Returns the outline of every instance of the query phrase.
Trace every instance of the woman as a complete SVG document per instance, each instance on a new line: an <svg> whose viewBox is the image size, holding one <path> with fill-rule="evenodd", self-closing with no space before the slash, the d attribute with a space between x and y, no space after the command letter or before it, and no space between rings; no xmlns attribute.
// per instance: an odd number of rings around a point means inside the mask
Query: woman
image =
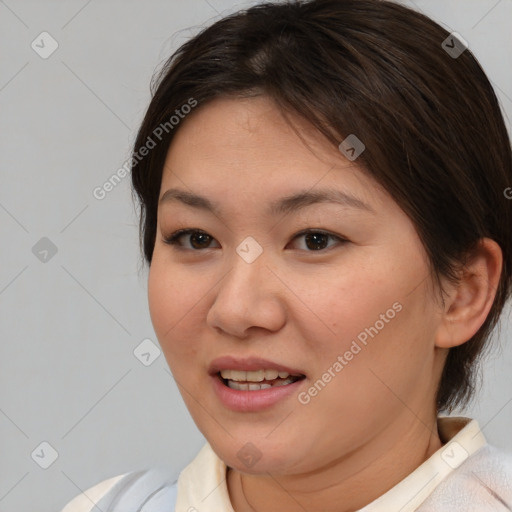
<svg viewBox="0 0 512 512"><path fill-rule="evenodd" d="M141 243L149 271L148 295L152 324L187 407L208 443L174 483L163 468L125 474L101 483L75 499L63 511L119 511L337 511L512 510L512 464L508 456L489 446L475 419L444 416L473 397L475 367L510 293L512 260L511 203L504 192L512 182L511 146L495 94L481 67L461 39L420 14L391 2L375 0L313 0L260 5L221 20L183 45L164 66L136 141L132 161L132 183L141 205Z"/></svg>

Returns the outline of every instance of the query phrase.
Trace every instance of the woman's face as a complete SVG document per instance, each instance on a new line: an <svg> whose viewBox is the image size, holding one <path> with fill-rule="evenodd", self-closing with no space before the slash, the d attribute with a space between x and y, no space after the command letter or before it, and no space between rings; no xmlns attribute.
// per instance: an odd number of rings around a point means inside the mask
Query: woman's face
<svg viewBox="0 0 512 512"><path fill-rule="evenodd" d="M296 135L267 97L244 99L217 99L193 112L179 128L168 153L162 179L156 241L149 276L149 305L154 328L168 363L194 421L225 464L247 473L297 474L318 469L351 454L387 449L397 425L412 426L435 417L434 394L444 359L435 345L435 333L441 319L430 281L426 254L410 220L384 190L351 161L302 121L295 120L307 145ZM181 228L200 231L179 236L173 245L163 241Z"/></svg>

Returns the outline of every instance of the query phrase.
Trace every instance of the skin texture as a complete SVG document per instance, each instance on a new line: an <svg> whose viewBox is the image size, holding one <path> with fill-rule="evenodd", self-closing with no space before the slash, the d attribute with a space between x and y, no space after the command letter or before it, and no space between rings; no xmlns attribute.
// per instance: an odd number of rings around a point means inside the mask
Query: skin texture
<svg viewBox="0 0 512 512"><path fill-rule="evenodd" d="M263 96L249 99L218 99L197 109L180 126L167 154L160 194L172 187L205 196L221 206L218 215L174 201L159 205L157 234L148 286L150 312L154 328L169 365L195 423L228 467L228 487L234 511L353 511L369 503L395 485L442 446L436 427L435 394L448 348L467 341L481 325L490 309L501 268L501 252L496 243L485 238L458 287L447 283L444 308L430 278L427 256L411 221L383 189L355 162L351 162L302 120L294 120L304 140L300 139L270 100ZM306 391L347 351L360 332L372 326L398 301L401 308L307 405L300 403L296 394L261 412L234 412L224 407L213 391L208 370L211 361L219 356L262 357L301 371L306 376L298 392ZM335 203L320 203L274 217L265 213L269 203L291 193L324 188L346 191L368 204L375 213ZM196 250L189 234L180 238L181 247L163 243L163 238L182 228L197 228L213 238ZM236 253L236 247L249 235L263 247L263 253L250 265ZM298 232L311 227L347 240L324 238L324 249L315 251ZM248 441L260 451L261 459L249 469L236 455Z"/></svg>

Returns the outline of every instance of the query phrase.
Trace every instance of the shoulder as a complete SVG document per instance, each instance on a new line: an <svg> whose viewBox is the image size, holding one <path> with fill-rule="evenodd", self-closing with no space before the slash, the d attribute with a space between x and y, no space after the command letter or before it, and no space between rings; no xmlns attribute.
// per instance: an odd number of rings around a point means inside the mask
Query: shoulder
<svg viewBox="0 0 512 512"><path fill-rule="evenodd" d="M144 512L173 512L176 501L177 486L170 469L166 467L157 467L138 471L134 471L112 477L97 484L73 498L60 512L93 512L97 509L110 512L137 512L144 506Z"/></svg>
<svg viewBox="0 0 512 512"><path fill-rule="evenodd" d="M84 491L73 499L63 508L61 512L88 512L94 505L98 501L106 495L115 485L119 481L124 478L127 474L122 474L103 481Z"/></svg>
<svg viewBox="0 0 512 512"><path fill-rule="evenodd" d="M503 452L490 445L486 445L468 458L447 477L439 485L419 509L426 512L432 510L445 510L470 512L505 511L511 510L512 504L512 454Z"/></svg>

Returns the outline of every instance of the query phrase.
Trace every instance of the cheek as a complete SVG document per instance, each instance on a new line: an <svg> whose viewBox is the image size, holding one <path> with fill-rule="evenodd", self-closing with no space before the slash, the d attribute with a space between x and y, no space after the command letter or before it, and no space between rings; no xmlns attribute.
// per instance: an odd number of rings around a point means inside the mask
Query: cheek
<svg viewBox="0 0 512 512"><path fill-rule="evenodd" d="M349 349L353 340L359 340L363 347L365 341L390 330L400 314L397 310L401 306L396 304L403 295L400 281L384 269L381 265L374 267L353 264L350 268L334 272L329 268L310 276L302 276L296 282L301 284L294 291L309 308L306 315L300 315L297 319L305 333L304 339L308 340L317 355L342 354Z"/></svg>
<svg viewBox="0 0 512 512"><path fill-rule="evenodd" d="M391 411L400 411L404 407L402 401L413 404L420 394L425 397L432 380L432 370L434 361L433 336L435 320L428 307L425 287L420 286L412 293L395 281L395 286L374 286L369 294L362 292L353 296L351 302L338 295L339 304L345 309L329 308L331 317L339 322L337 341L330 342L335 336L325 337L324 352L316 366L315 379L331 380L317 403L318 408L339 406L339 415L333 414L337 421L343 420L345 411L350 410L355 422L365 421L370 410L374 418L384 417ZM331 378L327 373L330 369L337 377Z"/></svg>
<svg viewBox="0 0 512 512"><path fill-rule="evenodd" d="M323 274L302 278L296 294L312 305L309 315L297 319L308 345L307 349L312 355L311 362L316 379L330 370L340 376L334 379L342 387L346 378L353 385L362 384L361 391L368 388L368 381L372 380L376 386L383 386L369 370L373 369L376 375L382 374L390 382L395 382L403 376L404 382L427 362L432 353L431 344L433 325L428 320L433 316L426 299L426 284L422 282L426 270L420 265L398 265L396 257L382 258L374 265L360 263L336 274L325 270ZM333 368L338 360L338 356L342 357L343 371L339 365ZM401 368L404 372L397 372L397 368Z"/></svg>
<svg viewBox="0 0 512 512"><path fill-rule="evenodd" d="M154 257L149 273L148 282L148 300L151 319L158 340L171 367L186 356L193 357L196 353L200 337L194 334L194 330L200 325L199 318L201 314L201 302L210 287L206 285L197 277L189 277L181 270L177 270L168 264L163 264L158 257Z"/></svg>

